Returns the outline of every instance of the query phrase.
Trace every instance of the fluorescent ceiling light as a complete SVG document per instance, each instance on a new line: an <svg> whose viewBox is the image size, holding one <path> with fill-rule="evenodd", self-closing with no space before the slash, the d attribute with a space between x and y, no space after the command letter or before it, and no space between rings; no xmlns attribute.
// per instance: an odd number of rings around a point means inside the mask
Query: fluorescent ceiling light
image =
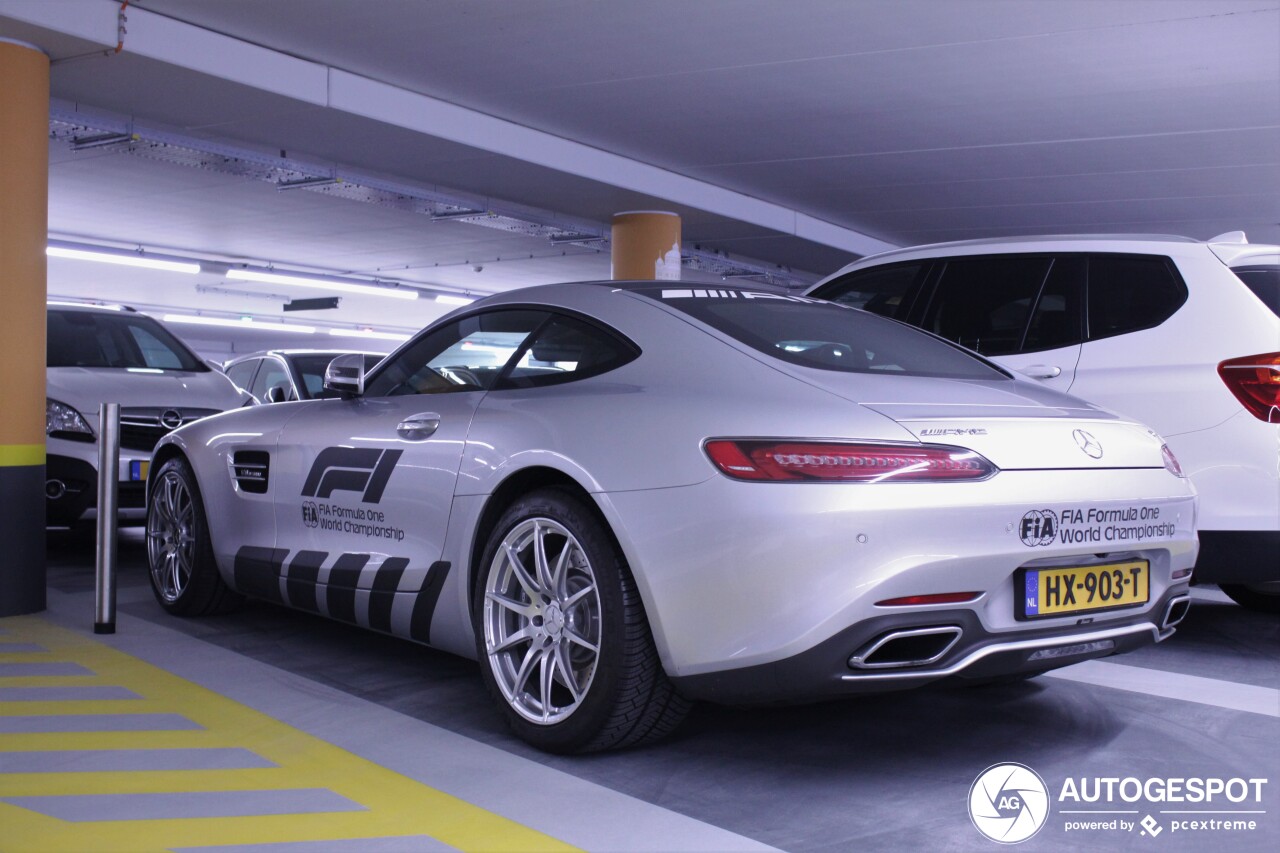
<svg viewBox="0 0 1280 853"><path fill-rule="evenodd" d="M450 305L468 305L475 301L474 299L444 294L439 294L434 297L437 302Z"/></svg>
<svg viewBox="0 0 1280 853"><path fill-rule="evenodd" d="M407 340L412 336L407 334L394 333L360 329L342 329L334 328L329 330L329 335L337 337L377 339L403 342Z"/></svg>
<svg viewBox="0 0 1280 853"><path fill-rule="evenodd" d="M317 331L316 327L297 324L288 324L266 321L260 321L249 318L233 319L195 315L167 314L162 319L168 323L173 323L271 331L305 334L313 334Z"/></svg>
<svg viewBox="0 0 1280 853"><path fill-rule="evenodd" d="M232 268L225 273L228 279L298 286L385 297L414 300L418 298L418 291L411 289L401 289L385 286L355 283L333 278L281 273L263 270Z"/></svg>
<svg viewBox="0 0 1280 853"><path fill-rule="evenodd" d="M91 301L69 301L53 299L49 299L46 303L48 305L68 307L85 307L100 308L115 311L120 311L124 310L122 305L95 302Z"/></svg>
<svg viewBox="0 0 1280 853"><path fill-rule="evenodd" d="M108 249L96 249L90 250L50 244L46 249L47 256L147 268L189 274L197 274L201 272L201 265L194 262L170 260L149 256L145 253L128 251L115 251Z"/></svg>

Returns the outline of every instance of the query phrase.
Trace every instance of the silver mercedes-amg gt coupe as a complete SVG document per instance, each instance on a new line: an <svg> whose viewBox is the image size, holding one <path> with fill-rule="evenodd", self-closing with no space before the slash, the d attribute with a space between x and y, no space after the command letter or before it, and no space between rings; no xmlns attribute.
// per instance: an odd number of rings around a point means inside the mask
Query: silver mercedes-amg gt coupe
<svg viewBox="0 0 1280 853"><path fill-rule="evenodd" d="M1143 426L1010 373L964 349L907 325L837 304L759 290L651 282L547 285L493 296L443 317L365 375L361 355L340 357L327 370L326 386L342 397L237 410L182 427L160 442L150 467L147 532L151 579L160 605L173 614L198 615L227 607L244 594L477 658L485 681L514 732L539 748L566 753L622 747L658 738L676 726L694 699L739 703L791 702L916 686L945 679L1009 680L1164 640L1185 614L1196 551L1194 492L1160 437Z"/></svg>

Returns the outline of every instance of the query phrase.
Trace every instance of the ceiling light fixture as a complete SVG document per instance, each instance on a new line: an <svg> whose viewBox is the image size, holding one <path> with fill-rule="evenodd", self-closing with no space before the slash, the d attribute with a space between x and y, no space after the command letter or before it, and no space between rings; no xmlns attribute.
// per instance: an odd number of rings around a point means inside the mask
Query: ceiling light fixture
<svg viewBox="0 0 1280 853"><path fill-rule="evenodd" d="M490 212L482 210L457 210L443 213L437 213L430 216L430 221L434 222L439 221L461 220L479 217L492 216Z"/></svg>
<svg viewBox="0 0 1280 853"><path fill-rule="evenodd" d="M232 268L226 272L227 279L289 285L392 298L413 300L418 299L418 291L413 289L362 283L332 277L301 274L280 273L273 271L248 268Z"/></svg>
<svg viewBox="0 0 1280 853"><path fill-rule="evenodd" d="M172 323L281 332L303 334L316 334L316 327L297 324L289 324L255 320L249 317L244 317L237 319L214 317L199 315L166 314L162 317L165 323Z"/></svg>
<svg viewBox="0 0 1280 853"><path fill-rule="evenodd" d="M409 339L412 335L399 333L383 332L378 332L371 329L346 329L332 328L328 332L331 336L349 338L361 338L387 340L403 342Z"/></svg>
<svg viewBox="0 0 1280 853"><path fill-rule="evenodd" d="M445 294L439 294L434 297L436 302L449 305L468 305L476 300L470 298Z"/></svg>
<svg viewBox="0 0 1280 853"><path fill-rule="evenodd" d="M200 264L189 260L152 255L139 250L135 251L114 249L101 247L89 247L52 240L46 247L46 256L130 266L188 274L199 274L202 269Z"/></svg>
<svg viewBox="0 0 1280 853"><path fill-rule="evenodd" d="M281 191L299 189L313 188L336 185L342 183L341 178L331 177L314 177L288 181L280 181L275 184L276 190Z"/></svg>
<svg viewBox="0 0 1280 853"><path fill-rule="evenodd" d="M70 146L73 151L79 151L125 144L140 140L140 136L132 133L113 133L109 132L85 137L72 137Z"/></svg>

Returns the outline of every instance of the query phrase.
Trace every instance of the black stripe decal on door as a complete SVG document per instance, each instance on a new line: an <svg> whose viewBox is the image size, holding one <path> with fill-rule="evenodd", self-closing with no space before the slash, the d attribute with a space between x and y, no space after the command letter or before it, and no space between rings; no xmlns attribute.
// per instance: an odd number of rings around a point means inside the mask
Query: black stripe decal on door
<svg viewBox="0 0 1280 853"><path fill-rule="evenodd" d="M236 552L233 571L236 590L244 594L277 603L284 603L281 595L279 581L282 563L289 552L285 549L266 548L255 546L243 546Z"/></svg>
<svg viewBox="0 0 1280 853"><path fill-rule="evenodd" d="M316 586L320 568L329 555L327 552L311 551L304 550L297 553L289 563L286 582L288 605L312 612L320 612L317 600Z"/></svg>
<svg viewBox="0 0 1280 853"><path fill-rule="evenodd" d="M438 601L451 566L450 562L438 561L429 568L426 580L416 599L410 622L410 638L423 643L430 643L430 627Z"/></svg>
<svg viewBox="0 0 1280 853"><path fill-rule="evenodd" d="M328 575L326 599L329 617L351 623L355 623L355 593L361 571L370 558L369 554L349 554L340 555Z"/></svg>
<svg viewBox="0 0 1280 853"><path fill-rule="evenodd" d="M409 563L409 559L396 557L385 560L376 573L369 601L369 624L372 629L389 633L391 629L391 614L396 591L402 576Z"/></svg>

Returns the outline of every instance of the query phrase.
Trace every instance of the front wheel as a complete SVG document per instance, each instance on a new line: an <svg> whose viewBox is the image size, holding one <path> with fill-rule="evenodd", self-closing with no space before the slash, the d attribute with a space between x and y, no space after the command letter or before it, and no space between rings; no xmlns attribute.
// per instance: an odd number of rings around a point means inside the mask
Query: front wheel
<svg viewBox="0 0 1280 853"><path fill-rule="evenodd" d="M177 456L164 463L150 487L146 524L147 551L152 589L159 604L170 614L186 616L199 616L227 610L240 599L223 581L216 568L204 507L194 473L187 461Z"/></svg>
<svg viewBox="0 0 1280 853"><path fill-rule="evenodd" d="M687 712L690 704L675 692L659 662L644 609L624 557L606 527L589 508L564 490L546 489L524 496L505 511L489 540L477 574L473 614L483 678L515 733L537 748L560 753L597 751L634 745L660 738L675 728Z"/></svg>

